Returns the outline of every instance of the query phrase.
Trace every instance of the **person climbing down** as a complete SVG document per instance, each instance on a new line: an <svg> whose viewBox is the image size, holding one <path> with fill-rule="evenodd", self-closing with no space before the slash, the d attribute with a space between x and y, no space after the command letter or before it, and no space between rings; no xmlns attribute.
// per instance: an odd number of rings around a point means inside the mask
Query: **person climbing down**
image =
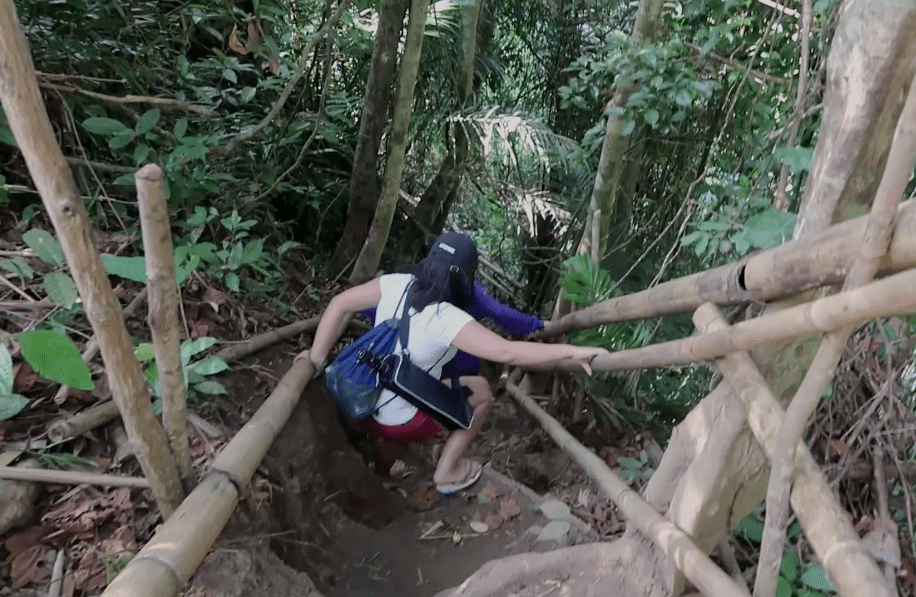
<svg viewBox="0 0 916 597"><path fill-rule="evenodd" d="M477 250L471 238L459 233L446 233L436 241L430 255L415 265L411 274L389 274L342 292L332 299L320 320L312 348L299 354L296 359L310 359L318 372L322 372L331 349L338 340L347 322L357 312L375 307L377 323L398 316L401 297L408 297L410 332L407 347L411 362L441 381L443 364L453 359L458 349L485 360L513 365L528 366L568 360L578 363L587 374L591 374L590 364L596 356L608 354L605 349L561 344L543 344L507 340L485 328L465 310L473 308L473 284L477 266ZM488 380L476 375L465 375L457 381L471 392L468 399L474 415L470 429L452 430L441 452L433 477L437 490L443 494L453 494L474 484L482 473L482 464L461 457L478 434L493 404L493 395ZM432 438L441 428L434 418L406 400L385 389L376 402L376 413L364 423L367 431L399 442L422 443ZM394 353L403 354L404 347L397 343Z"/></svg>
<svg viewBox="0 0 916 597"><path fill-rule="evenodd" d="M473 285L473 295L471 307L465 311L477 321L490 320L508 334L525 338L544 328L544 321L538 317L523 313L503 304L488 294L481 282L474 280ZM482 361L478 358L459 349L454 357L444 365L442 375L443 379L449 379L453 373L459 376L478 375L482 366ZM372 308L359 312L376 325L376 309ZM433 257L444 251L435 242L428 256Z"/></svg>

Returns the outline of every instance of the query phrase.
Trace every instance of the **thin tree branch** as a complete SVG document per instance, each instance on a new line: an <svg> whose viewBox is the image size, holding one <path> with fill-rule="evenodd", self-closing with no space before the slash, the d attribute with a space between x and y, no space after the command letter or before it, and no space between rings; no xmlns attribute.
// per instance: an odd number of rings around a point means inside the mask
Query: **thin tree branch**
<svg viewBox="0 0 916 597"><path fill-rule="evenodd" d="M207 108L192 105L173 99L134 95L118 96L109 95L83 89L70 85L64 85L47 82L40 82L41 87L67 93L75 93L103 101L121 104L147 104L171 110L188 112L209 118L217 116L216 112Z"/></svg>
<svg viewBox="0 0 916 597"><path fill-rule="evenodd" d="M767 512L754 593L755 597L768 597L774 594L785 539L792 468L797 444L803 434L810 417L831 380L854 328L847 324L824 336L812 363L788 408L779 430L767 494ZM916 156L916 88L912 83L899 119L885 169L871 210L859 253L846 278L843 288L844 294L868 283L877 272L880 259L888 252L891 236L893 219L912 173Z"/></svg>
<svg viewBox="0 0 916 597"><path fill-rule="evenodd" d="M215 147L210 151L217 155L227 155L251 139L265 129L279 113L291 95L293 90L304 75L309 58L318 42L327 35L349 5L352 0L342 0L337 9L331 17L312 37L302 52L295 72L289 81L278 99L266 116L252 129L236 136L224 147Z"/></svg>
<svg viewBox="0 0 916 597"><path fill-rule="evenodd" d="M137 168L97 162L81 158L67 156L65 159L68 164L75 166L81 166L103 171L124 174L132 174L137 171Z"/></svg>
<svg viewBox="0 0 916 597"><path fill-rule="evenodd" d="M748 73L757 79L770 83L782 85L788 85L792 82L790 78L780 77L754 69L750 67L739 63L729 58L720 55L714 52L709 52L705 54L707 57L731 70ZM689 42L684 42L685 47L699 54L703 53L702 47Z"/></svg>
<svg viewBox="0 0 916 597"><path fill-rule="evenodd" d="M800 26L800 47L799 72L795 104L786 145L790 148L794 147L801 123L804 107L808 73L810 32L812 17L812 0L802 0L803 11ZM788 183L789 165L784 163L781 168L780 174L775 193L774 209L786 211L790 205L785 191Z"/></svg>

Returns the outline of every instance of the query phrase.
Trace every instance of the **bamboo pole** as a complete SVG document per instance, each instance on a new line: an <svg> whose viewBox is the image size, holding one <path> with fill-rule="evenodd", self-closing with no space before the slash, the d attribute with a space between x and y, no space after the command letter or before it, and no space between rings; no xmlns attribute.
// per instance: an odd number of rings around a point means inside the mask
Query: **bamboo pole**
<svg viewBox="0 0 916 597"><path fill-rule="evenodd" d="M867 225L867 215L832 226L801 240L788 242L778 247L756 253L734 263L659 284L653 288L611 299L546 323L543 336L555 336L614 322L653 317L689 311L708 301L721 306L734 305L750 301L763 302L791 295L806 289L842 282L856 257L858 245ZM878 274L887 275L916 266L916 200L902 203L893 224L894 229L889 252L880 259Z"/></svg>
<svg viewBox="0 0 916 597"><path fill-rule="evenodd" d="M803 380L789 405L779 431L766 498L767 512L754 593L756 597L769 597L776 589L788 521L789 488L796 444L803 434L809 420L834 375L854 329L850 324L825 334ZM857 257L849 271L843 287L844 291L852 290L869 282L877 272L879 259L887 253L891 237L891 225L901 198L912 175L916 157L916 76L915 75L899 118L883 175L880 182ZM911 286L909 294L916 294Z"/></svg>
<svg viewBox="0 0 916 597"><path fill-rule="evenodd" d="M916 267L850 291L826 297L742 322L727 329L596 357L592 363L593 370L600 371L653 368L701 361L790 339L828 332L846 326L855 326L882 317L916 312ZM524 367L531 370L567 369L571 371L578 371L568 360L548 365Z"/></svg>
<svg viewBox="0 0 916 597"><path fill-rule="evenodd" d="M242 342L228 346L217 352L214 356L227 361L238 360L274 344L287 340L308 331L316 329L321 317L319 316L303 320L266 332ZM351 318L347 326L363 330L369 329L365 323Z"/></svg>
<svg viewBox="0 0 916 597"><path fill-rule="evenodd" d="M187 398L180 352L179 319L179 297L175 274L174 257L162 169L154 164L146 164L135 175L147 277L148 303L148 323L152 336L162 396L162 421L181 478L187 480L190 476L190 459L187 428Z"/></svg>
<svg viewBox="0 0 916 597"><path fill-rule="evenodd" d="M849 515L835 500L827 479L816 463L804 442L799 441L795 453L790 502L810 542L831 580L843 597L896 597L896 592L889 587L871 556L865 551L852 527ZM716 360L716 365L737 396L746 406L749 427L771 460L777 448L777 433L784 411L747 352L739 351ZM707 302L694 313L696 328L709 334L729 327L713 304Z"/></svg>
<svg viewBox="0 0 916 597"><path fill-rule="evenodd" d="M114 399L122 415L132 445L164 518L168 518L182 498L182 490L174 461L168 448L164 434L153 413L148 391L117 303L92 240L92 232L87 213L78 193L69 168L57 143L38 87L34 68L25 37L20 28L12 0L0 0L0 99L11 129L58 236L89 320L97 338L110 381Z"/></svg>
<svg viewBox="0 0 916 597"><path fill-rule="evenodd" d="M507 389L522 407L537 419L558 445L570 456L596 481L629 521L654 541L695 586L706 595L713 597L731 596L746 597L747 591L743 590L723 571L714 564L693 542L686 534L647 503L612 472L602 460L580 443L517 386L517 372L507 383Z"/></svg>
<svg viewBox="0 0 916 597"><path fill-rule="evenodd" d="M147 289L143 288L123 310L123 319L126 321L136 313L146 299L147 293ZM82 355L82 360L88 364L99 353L98 341L93 337L85 346ZM54 398L55 404L63 404L66 400L69 394L70 388L68 385L62 385L59 389Z"/></svg>
<svg viewBox="0 0 916 597"><path fill-rule="evenodd" d="M148 479L135 477L125 477L103 474L97 474L74 471L65 471L31 468L0 466L0 479L4 479L24 481L74 485L88 484L109 487L123 487L150 488Z"/></svg>
<svg viewBox="0 0 916 597"><path fill-rule="evenodd" d="M305 387L314 375L314 368L307 359L300 359L282 378L273 392L249 421L219 454L206 477L182 503L178 509L103 592L102 597L175 597L188 581L224 527L255 470L289 417Z"/></svg>

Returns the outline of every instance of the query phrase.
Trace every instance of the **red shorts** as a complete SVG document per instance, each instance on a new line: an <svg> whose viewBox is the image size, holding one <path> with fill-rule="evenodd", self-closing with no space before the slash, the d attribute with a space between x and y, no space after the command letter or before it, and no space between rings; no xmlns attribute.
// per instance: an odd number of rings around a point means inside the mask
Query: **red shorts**
<svg viewBox="0 0 916 597"><path fill-rule="evenodd" d="M441 430L441 426L429 415L422 411L418 410L411 420L401 425L391 426L381 424L372 417L361 424L361 431L377 437L382 437L401 444L424 443L430 440Z"/></svg>

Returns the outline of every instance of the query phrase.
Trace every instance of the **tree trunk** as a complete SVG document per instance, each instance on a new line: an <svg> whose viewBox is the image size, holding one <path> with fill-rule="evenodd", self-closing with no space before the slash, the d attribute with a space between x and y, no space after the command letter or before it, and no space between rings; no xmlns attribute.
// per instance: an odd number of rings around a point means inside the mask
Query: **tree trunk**
<svg viewBox="0 0 916 597"><path fill-rule="evenodd" d="M621 134L622 119L618 116L612 113L608 119L589 207L589 219L595 210L601 210L600 241L599 253L603 259L607 249L607 239L612 218L615 211L616 195L625 163L626 154L629 147L629 138ZM630 41L635 46L651 43L660 33L663 2L659 0L640 0ZM626 85L619 88L606 107L624 107L628 102L631 94L636 91L636 86ZM582 236L582 252L591 253L589 233ZM586 224L585 230L590 230L590 225Z"/></svg>
<svg viewBox="0 0 916 597"><path fill-rule="evenodd" d="M421 197L415 211L415 218L418 224L434 234L439 234L442 230L449 211L457 196L469 153L469 138L463 122L459 120L451 125L451 132L454 137L450 147L436 175ZM457 73L456 100L456 111L462 111L473 92L473 80L479 17L483 0L476 0L466 8L464 17L461 59ZM417 242L410 247L415 254L423 244L424 233L415 230L413 236Z"/></svg>
<svg viewBox="0 0 916 597"><path fill-rule="evenodd" d="M407 137L412 109L414 92L422 49L429 0L413 0L411 5L406 43L400 69L398 94L394 110L388 159L382 191L368 235L357 259L349 279L351 283L360 283L371 278L377 269L385 246L396 209L405 159Z"/></svg>
<svg viewBox="0 0 916 597"><path fill-rule="evenodd" d="M169 450L165 436L153 413L149 392L139 364L133 355L133 348L118 305L96 249L91 240L93 236L87 213L78 193L70 170L58 145L39 91L34 66L11 0L0 0L0 99L18 145L60 240L65 256L99 345L112 389L113 397L121 413L137 458L152 487L155 498L164 518L168 518L180 504L183 494L176 465Z"/></svg>
<svg viewBox="0 0 916 597"><path fill-rule="evenodd" d="M364 98L349 188L350 197L346 223L341 239L331 260L330 273L333 277L344 270L357 255L368 233L372 221L371 216L378 204L378 155L383 131L387 120L392 94L392 87L397 59L397 48L407 8L407 0L381 0L379 18Z"/></svg>

